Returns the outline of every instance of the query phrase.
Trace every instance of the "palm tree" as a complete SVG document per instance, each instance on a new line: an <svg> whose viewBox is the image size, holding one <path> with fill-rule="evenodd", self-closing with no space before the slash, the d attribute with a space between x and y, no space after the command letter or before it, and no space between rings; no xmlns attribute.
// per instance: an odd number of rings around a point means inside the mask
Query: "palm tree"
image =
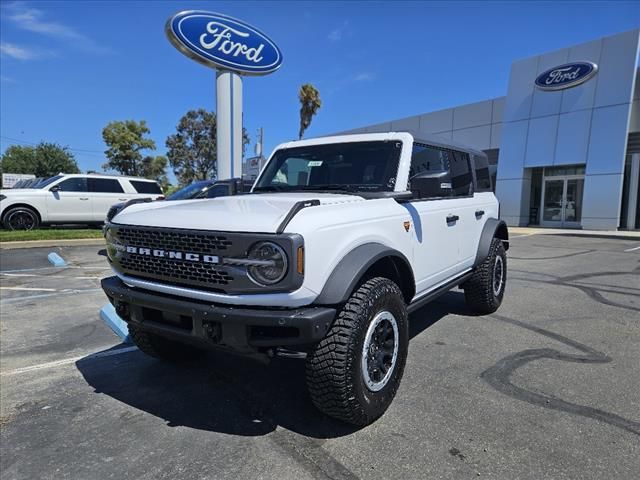
<svg viewBox="0 0 640 480"><path fill-rule="evenodd" d="M300 87L298 95L301 104L300 115L300 122L299 139L302 139L304 132L310 125L313 117L317 112L321 106L321 101L318 90L311 84L305 84Z"/></svg>

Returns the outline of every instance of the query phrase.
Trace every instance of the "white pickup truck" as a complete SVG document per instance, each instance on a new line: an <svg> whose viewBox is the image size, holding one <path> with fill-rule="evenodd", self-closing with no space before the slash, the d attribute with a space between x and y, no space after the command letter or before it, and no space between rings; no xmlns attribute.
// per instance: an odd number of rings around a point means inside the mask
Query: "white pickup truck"
<svg viewBox="0 0 640 480"><path fill-rule="evenodd" d="M117 214L106 227L107 252L115 275L103 280L101 285L120 316L128 323L130 335L142 351L159 358L179 360L196 354L199 349L216 348L254 356L297 355L306 358L306 381L314 404L328 415L358 425L367 425L383 414L394 397L403 373L408 352L408 314L452 288L462 287L469 308L481 313L493 312L500 306L505 291L508 230L499 217L499 204L494 195L485 154L435 138L419 138L404 132L337 136L286 143L278 146L261 172L250 194L212 199L131 205Z"/></svg>

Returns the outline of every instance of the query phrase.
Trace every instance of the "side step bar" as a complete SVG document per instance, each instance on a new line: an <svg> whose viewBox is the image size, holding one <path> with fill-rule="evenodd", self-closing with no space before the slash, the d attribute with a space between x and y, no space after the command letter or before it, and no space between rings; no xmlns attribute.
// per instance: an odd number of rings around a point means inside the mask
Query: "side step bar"
<svg viewBox="0 0 640 480"><path fill-rule="evenodd" d="M412 313L440 296L446 293L453 288L461 284L473 275L473 269L461 275L430 291L412 302L407 308L409 313Z"/></svg>

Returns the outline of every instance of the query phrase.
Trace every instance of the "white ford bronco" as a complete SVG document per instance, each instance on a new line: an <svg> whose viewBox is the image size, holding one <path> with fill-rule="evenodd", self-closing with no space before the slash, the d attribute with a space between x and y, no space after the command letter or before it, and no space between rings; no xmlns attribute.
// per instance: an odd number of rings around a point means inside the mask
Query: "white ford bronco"
<svg viewBox="0 0 640 480"><path fill-rule="evenodd" d="M119 212L105 228L108 256L115 275L104 279L101 285L121 318L127 322L131 338L144 353L164 359L182 360L210 347L265 358L278 355L306 357L306 380L312 401L325 414L356 425L368 425L385 412L395 395L404 371L408 349L408 314L457 286L464 290L467 306L478 313L491 313L500 306L505 291L508 232L492 190L486 154L465 147L404 132L346 135L291 142L278 146L259 175L250 194L199 200L135 204Z"/></svg>

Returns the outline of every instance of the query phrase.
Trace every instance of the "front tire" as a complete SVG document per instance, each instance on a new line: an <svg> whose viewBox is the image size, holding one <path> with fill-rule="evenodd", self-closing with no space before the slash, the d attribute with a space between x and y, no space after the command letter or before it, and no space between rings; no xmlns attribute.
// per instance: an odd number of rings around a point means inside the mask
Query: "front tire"
<svg viewBox="0 0 640 480"><path fill-rule="evenodd" d="M474 311L481 314L489 314L495 312L500 306L502 302L505 290L507 277L507 263L506 254L502 240L493 237L488 256L483 263L477 266L472 277L463 284L466 304Z"/></svg>
<svg viewBox="0 0 640 480"><path fill-rule="evenodd" d="M384 414L394 398L403 374L408 351L408 316L404 298L398 286L388 278L376 277L365 282L353 293L338 315L333 325L325 337L306 358L306 377L308 390L315 406L324 413L339 420L359 426L368 425Z"/></svg>
<svg viewBox="0 0 640 480"><path fill-rule="evenodd" d="M203 355L203 351L194 347L170 340L139 328L129 322L128 326L129 334L135 345L144 353L158 359L175 363L187 362L195 359Z"/></svg>
<svg viewBox="0 0 640 480"><path fill-rule="evenodd" d="M3 218L3 225L6 230L31 230L36 228L39 226L40 220L36 211L28 207L14 207L8 209Z"/></svg>

